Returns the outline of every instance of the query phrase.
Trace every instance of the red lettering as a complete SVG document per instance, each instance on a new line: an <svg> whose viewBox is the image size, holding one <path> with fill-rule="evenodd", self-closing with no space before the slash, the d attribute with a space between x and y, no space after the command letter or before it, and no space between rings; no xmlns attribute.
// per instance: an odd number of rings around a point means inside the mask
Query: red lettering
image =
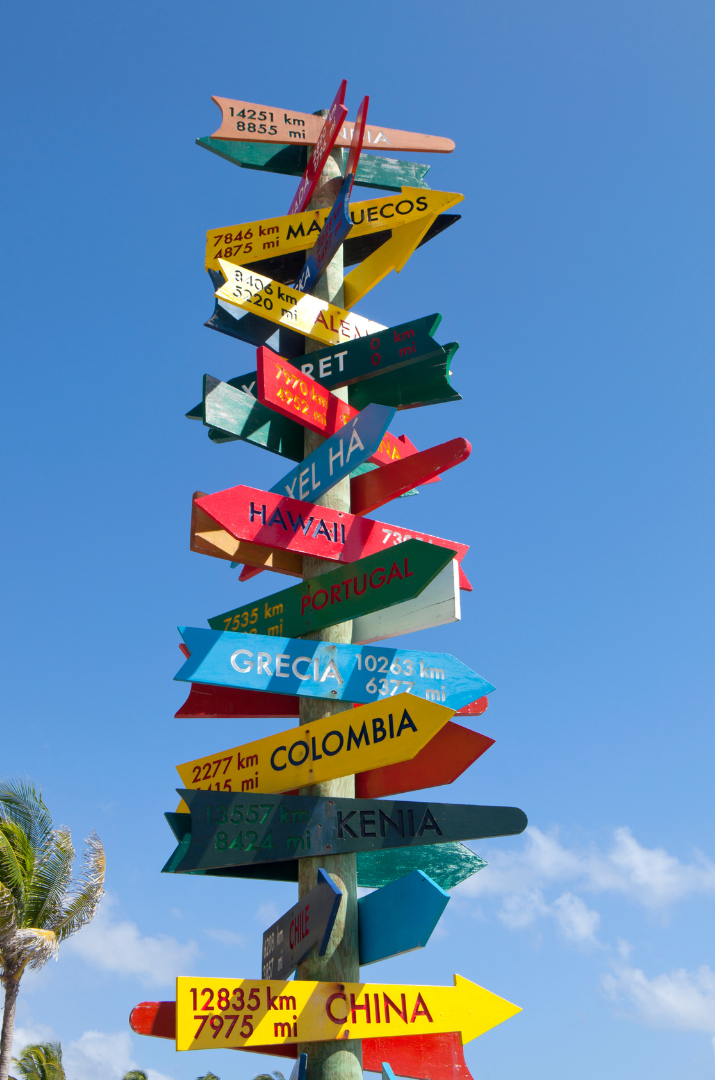
<svg viewBox="0 0 715 1080"><path fill-rule="evenodd" d="M365 1019L367 1023L371 1023L369 995L367 992L365 995L365 1003L361 1005L356 1004L355 994L351 993L350 998L350 1005L352 1012L352 1023L356 1025L357 1021L356 1011L364 1010L366 1014Z"/></svg>
<svg viewBox="0 0 715 1080"><path fill-rule="evenodd" d="M407 1013L406 998L405 994L401 994L402 1009L399 1009L397 1005L389 998L387 994L383 992L383 996L385 1009L385 1020L388 1024L390 1021L389 1009L392 1008L407 1024Z"/></svg>
<svg viewBox="0 0 715 1080"><path fill-rule="evenodd" d="M341 601L339 593L340 593L341 585L340 583L331 585L331 593L330 598L331 606L336 602L340 603Z"/></svg>
<svg viewBox="0 0 715 1080"><path fill-rule="evenodd" d="M344 1024L347 1020L347 1014L344 1018L334 1017L331 1006L335 1000L342 1000L347 1003L347 999L345 993L334 993L326 1000L326 1013L333 1022L337 1024Z"/></svg>
<svg viewBox="0 0 715 1080"><path fill-rule="evenodd" d="M328 594L326 590L322 589L316 592L313 598L313 607L317 610L322 610L326 605L328 601ZM325 597L324 601L320 604L317 603L318 598L321 594Z"/></svg>
<svg viewBox="0 0 715 1080"><path fill-rule="evenodd" d="M317 322L321 322L327 330L328 328L326 321L322 312L322 310L318 315L316 320L316 324Z"/></svg>
<svg viewBox="0 0 715 1080"><path fill-rule="evenodd" d="M311 599L309 594L302 597L302 602L301 615L303 615L306 609L309 605L310 607Z"/></svg>
<svg viewBox="0 0 715 1080"><path fill-rule="evenodd" d="M412 1014L411 1023L414 1023L416 1018L419 1016L426 1016L430 1022L434 1022L425 1003L420 993L418 993L414 1009Z"/></svg>
<svg viewBox="0 0 715 1080"><path fill-rule="evenodd" d="M386 583L389 583L395 577L402 579L402 575L398 568L396 563L394 561L392 567Z"/></svg>
<svg viewBox="0 0 715 1080"><path fill-rule="evenodd" d="M369 579L370 585L373 589L381 588L385 583L385 570L381 567L376 567L372 572ZM374 579L375 575L379 573L382 577L378 584L375 584Z"/></svg>
<svg viewBox="0 0 715 1080"><path fill-rule="evenodd" d="M408 560L405 556L404 563L404 577L406 578L414 575L414 573L408 571Z"/></svg>

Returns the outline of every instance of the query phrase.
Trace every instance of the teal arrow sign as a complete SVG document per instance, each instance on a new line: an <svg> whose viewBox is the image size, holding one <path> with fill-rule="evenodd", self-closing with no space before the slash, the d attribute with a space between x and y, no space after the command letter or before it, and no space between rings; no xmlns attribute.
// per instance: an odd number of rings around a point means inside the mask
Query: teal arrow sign
<svg viewBox="0 0 715 1080"><path fill-rule="evenodd" d="M359 944L359 963L365 965L420 948L425 946L444 911L450 898L448 893L422 871L416 869L408 875L380 888L358 900Z"/></svg>
<svg viewBox="0 0 715 1080"><path fill-rule="evenodd" d="M450 654L425 652L366 645L358 646L246 633L222 632L204 628L178 627L191 655L174 678L179 681L195 682L335 700L366 703L404 693L440 703L457 710L493 690L494 686Z"/></svg>
<svg viewBox="0 0 715 1080"><path fill-rule="evenodd" d="M190 809L191 831L182 841L165 868L177 873L233 867L305 857L440 844L453 841L520 834L527 826L527 816L518 808L416 802L408 801L349 799L334 797L274 795L253 791L239 793L178 789Z"/></svg>

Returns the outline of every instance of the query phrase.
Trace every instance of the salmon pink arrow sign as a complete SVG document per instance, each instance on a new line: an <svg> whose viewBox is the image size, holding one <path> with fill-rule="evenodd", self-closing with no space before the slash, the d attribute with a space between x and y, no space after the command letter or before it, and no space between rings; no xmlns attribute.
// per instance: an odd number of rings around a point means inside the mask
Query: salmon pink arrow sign
<svg viewBox="0 0 715 1080"><path fill-rule="evenodd" d="M343 103L346 91L347 81L343 79L330 110L321 129L313 152L287 214L299 213L305 209L317 184L328 156L339 134L348 111Z"/></svg>
<svg viewBox="0 0 715 1080"><path fill-rule="evenodd" d="M382 522L289 498L243 485L195 498L195 507L237 540L255 546L348 563L414 537L453 550L460 566L460 587L471 592L471 586L460 565L469 545L414 531L404 533ZM234 560L252 563L241 552L240 542L231 554Z"/></svg>

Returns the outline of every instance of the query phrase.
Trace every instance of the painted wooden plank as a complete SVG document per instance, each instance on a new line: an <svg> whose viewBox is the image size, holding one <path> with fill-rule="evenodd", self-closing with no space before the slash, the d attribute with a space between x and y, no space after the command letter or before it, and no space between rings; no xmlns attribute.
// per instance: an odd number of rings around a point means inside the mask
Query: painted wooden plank
<svg viewBox="0 0 715 1080"><path fill-rule="evenodd" d="M452 720L440 730L425 748L409 761L378 769L372 769L356 775L355 788L356 798L380 798L450 784L460 776L494 743L493 739L458 724Z"/></svg>
<svg viewBox="0 0 715 1080"><path fill-rule="evenodd" d="M221 259L219 263L222 274L226 279L225 284L215 291L216 297L244 310L260 313L262 317L280 327L290 329L328 345L335 345L347 340L376 333L386 328L381 325L338 306L286 287L266 276L261 276L247 268Z"/></svg>
<svg viewBox="0 0 715 1080"><path fill-rule="evenodd" d="M351 309L363 299L371 289L393 271L400 272L420 244L430 226L434 222L434 218L395 229L387 241L345 276L343 283L343 301L347 309Z"/></svg>
<svg viewBox="0 0 715 1080"><path fill-rule="evenodd" d="M238 539L220 526L200 508L196 500L205 494L201 492L195 492L192 507L190 542L190 550L230 561L245 562L288 575L302 577L302 556L286 549L280 549Z"/></svg>
<svg viewBox="0 0 715 1080"><path fill-rule="evenodd" d="M304 439L302 426L260 403L255 397L209 375L204 375L203 422L209 427L221 429L242 440L266 449L271 452L295 461L302 461Z"/></svg>
<svg viewBox="0 0 715 1080"><path fill-rule="evenodd" d="M417 870L359 899L358 905L360 965L367 965L424 947L427 943L450 899L449 894L421 871Z"/></svg>
<svg viewBox="0 0 715 1080"><path fill-rule="evenodd" d="M387 1062L383 1062L381 1066L381 1080L396 1080L396 1076L391 1066Z"/></svg>
<svg viewBox="0 0 715 1080"><path fill-rule="evenodd" d="M303 374L287 361L267 347L259 347L257 351L257 378L256 389L259 402L287 418L296 420L303 426L325 437L335 435L351 420L360 414L334 393L326 389L308 375ZM417 449L405 435L398 437L386 433L378 448L368 459L378 464L386 464L416 453Z"/></svg>
<svg viewBox="0 0 715 1080"><path fill-rule="evenodd" d="M309 159L295 195L291 203L288 213L295 214L305 210L319 180L328 157L347 117L348 109L343 105L348 80L343 79L326 118L319 120L319 129L314 150ZM254 134L257 124L249 124L248 131L252 126ZM214 137L222 137L214 132ZM256 141L274 141L260 139ZM233 129L233 122L229 125Z"/></svg>
<svg viewBox="0 0 715 1080"><path fill-rule="evenodd" d="M323 868L317 871L318 884L263 933L261 962L263 979L279 978L287 979L315 947L321 956L325 954L343 895Z"/></svg>
<svg viewBox="0 0 715 1080"><path fill-rule="evenodd" d="M364 473L351 481L351 510L357 517L372 512L410 490L431 480L466 460L471 452L471 445L466 439L456 438L386 465L382 468Z"/></svg>
<svg viewBox="0 0 715 1080"><path fill-rule="evenodd" d="M196 139L197 145L242 168L293 176L302 176L307 160L308 146L263 144L236 141L218 140L208 136ZM406 186L430 189L425 179L430 166L366 153L362 153L357 166L355 186L397 191Z"/></svg>
<svg viewBox="0 0 715 1080"><path fill-rule="evenodd" d="M370 800L264 793L254 789L249 793L208 791L179 788L178 792L190 809L190 832L183 835L165 867L175 873L238 867L245 865L290 860L297 856L310 857L441 844L449 842L520 834L527 826L527 816L518 808L385 800Z"/></svg>
<svg viewBox="0 0 715 1080"><path fill-rule="evenodd" d="M371 404L354 416L270 489L274 493L302 499L309 498L316 501L368 460L378 454L387 436L387 429L395 414L395 409L376 404Z"/></svg>
<svg viewBox="0 0 715 1080"><path fill-rule="evenodd" d="M305 1053L301 1053L297 1058L296 1063L293 1068L290 1075L289 1080L306 1080L307 1076L307 1067L308 1055Z"/></svg>
<svg viewBox="0 0 715 1080"><path fill-rule="evenodd" d="M317 145L322 128L322 119L316 115L217 96L211 96L223 115L221 125L213 134L212 138L264 143L301 143L307 145ZM436 153L448 153L454 151L455 143L449 138L399 130L371 124L366 127L366 144L370 147L407 151L416 151ZM345 122L336 139L336 146L348 146L352 138L352 123Z"/></svg>
<svg viewBox="0 0 715 1080"><path fill-rule="evenodd" d="M383 1058L389 1057L399 1075L417 1080L473 1080L464 1060L463 1049L459 1032L432 1035L388 1037L363 1040L363 1070L370 1072L380 1072ZM176 1034L176 1001L142 1002L132 1009L129 1020L132 1031L137 1034L175 1040ZM278 1046L253 1046L246 1052L261 1053L293 1059L297 1058L297 1043Z"/></svg>
<svg viewBox="0 0 715 1080"><path fill-rule="evenodd" d="M398 1075L419 1080L473 1080L464 1060L464 1054L459 1032L432 1035L388 1037L363 1040L363 1070L370 1072L380 1072L383 1058L389 1057ZM176 1001L142 1002L132 1009L129 1020L132 1031L137 1034L175 1040L176 1034ZM292 1059L297 1058L297 1043L278 1046L252 1046L245 1052L260 1053Z"/></svg>
<svg viewBox="0 0 715 1080"><path fill-rule="evenodd" d="M365 518L277 495L242 485L216 493L194 497L195 504L218 525L238 540L295 553L306 554L339 562L351 562L412 538L420 539L454 551L460 566L460 588L472 589L462 572L461 563L468 549L468 545L411 530L404 532L377 520ZM257 565L248 558L237 556L233 560Z"/></svg>
<svg viewBox="0 0 715 1080"><path fill-rule="evenodd" d="M238 793L254 791L277 793L408 760L420 752L451 718L453 710L434 703L420 700L402 693L389 701L395 721L388 721L383 704L371 704L336 714L299 727L186 762L176 767L184 788Z"/></svg>
<svg viewBox="0 0 715 1080"><path fill-rule="evenodd" d="M215 1048L217 1044L225 1047L279 1044L298 1040L302 1042L331 1041L343 1038L359 1039L382 1034L399 1035L431 1034L458 1029L465 1044L521 1011L519 1007L456 974L453 986L346 983L336 990L336 984L299 980L294 981L177 977L176 1051ZM235 1011L240 1014L239 1002L246 1001L251 1023L231 1023L220 1008L218 994L221 989L227 989ZM275 1020L275 1011L285 1011L286 1018Z"/></svg>
<svg viewBox="0 0 715 1080"><path fill-rule="evenodd" d="M416 540L408 540L402 544L353 563L346 567L341 566L296 585L208 619L209 627L214 630L246 631L250 633L296 637L346 621L379 612L418 598L445 568L451 569L453 559L450 550Z"/></svg>
<svg viewBox="0 0 715 1080"><path fill-rule="evenodd" d="M196 683L192 683L190 693L186 701L175 714L176 719L257 718L297 718L299 714L298 698L283 695Z"/></svg>
<svg viewBox="0 0 715 1080"><path fill-rule="evenodd" d="M180 626L179 630L191 654L174 678L179 681L208 683L332 700L369 703L404 693L456 709L482 695L490 693L495 687L451 654L408 650L384 646L360 646L274 636L215 631L211 629Z"/></svg>
<svg viewBox="0 0 715 1080"><path fill-rule="evenodd" d="M352 630L352 644L364 644L385 640L390 637L450 624L461 619L461 610L458 564L453 559L433 580L416 599L354 618Z"/></svg>

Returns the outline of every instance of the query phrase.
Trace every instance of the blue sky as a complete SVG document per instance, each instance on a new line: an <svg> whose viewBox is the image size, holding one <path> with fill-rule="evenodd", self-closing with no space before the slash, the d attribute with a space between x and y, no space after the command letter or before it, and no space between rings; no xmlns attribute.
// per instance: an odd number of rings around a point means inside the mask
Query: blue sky
<svg viewBox="0 0 715 1080"><path fill-rule="evenodd" d="M131 1062L174 1080L190 1080L210 1068L224 1080L247 1080L271 1062L245 1054L175 1053L171 1043L129 1035L126 1015L140 1000L172 998L175 974L256 975L262 930L295 900L294 886L181 878L158 873L173 846L162 812L175 807L175 764L285 727L282 721L174 721L188 688L171 680L181 664L176 624L202 626L207 617L286 585L273 574L240 586L226 564L188 552L190 494L248 482L268 489L286 470L279 459L243 444L214 445L182 414L199 400L203 372L225 379L253 369L251 348L202 327L213 305L202 257L206 229L285 212L297 182L238 169L193 145L219 125L212 93L307 111L327 106L345 76L351 117L367 92L372 122L455 137L456 152L427 158L431 187L464 193L463 218L359 303L358 312L388 326L440 310L439 341L460 340L452 378L464 401L400 414L391 429L424 447L461 435L474 445L470 460L418 496L380 511L383 519L471 544L465 567L474 585L458 625L396 639L401 646L453 653L496 685L488 712L474 725L497 742L456 785L432 793L445 801L519 805L531 819L525 836L473 845L490 865L456 891L428 948L369 969L379 980L448 983L455 971L522 1005L523 1013L467 1046L467 1060L477 1080L712 1077L715 1072L715 959L712 948L715 848L712 831L713 87L714 10L708 2L645 0L364 3L354 6L164 2L39 2L5 11L2 332L5 339L4 713L3 774L28 774L40 783L56 820L70 825L77 841L96 827L108 851L107 896L97 920L40 973L24 979L17 1041L51 1033L65 1045L72 1080L115 1080Z"/></svg>

